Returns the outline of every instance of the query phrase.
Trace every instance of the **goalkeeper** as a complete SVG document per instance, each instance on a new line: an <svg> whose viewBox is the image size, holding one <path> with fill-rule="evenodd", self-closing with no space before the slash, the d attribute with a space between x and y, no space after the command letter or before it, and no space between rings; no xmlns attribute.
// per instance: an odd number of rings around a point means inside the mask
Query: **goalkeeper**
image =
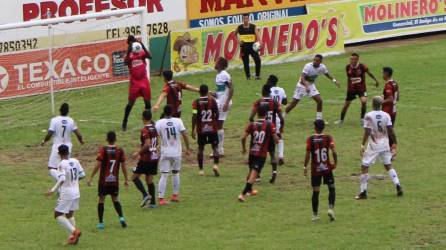
<svg viewBox="0 0 446 250"><path fill-rule="evenodd" d="M129 69L130 79L129 88L128 103L125 110L124 118L122 122L122 130L126 132L127 126L128 118L135 102L138 97L142 97L144 100L146 110L151 110L151 95L150 82L148 78L146 66L147 64L146 59L151 59L151 54L145 47L142 43L138 42L134 36L130 35L127 40L128 48L127 53L125 59L125 63Z"/></svg>

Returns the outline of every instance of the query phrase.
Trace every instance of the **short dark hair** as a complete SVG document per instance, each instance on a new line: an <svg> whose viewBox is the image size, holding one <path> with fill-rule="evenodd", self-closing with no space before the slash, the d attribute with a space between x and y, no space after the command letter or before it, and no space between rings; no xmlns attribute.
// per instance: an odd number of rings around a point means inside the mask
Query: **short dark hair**
<svg viewBox="0 0 446 250"><path fill-rule="evenodd" d="M383 70L383 72L389 76L392 76L393 74L393 69L390 67L384 67Z"/></svg>
<svg viewBox="0 0 446 250"><path fill-rule="evenodd" d="M325 126L325 121L321 119L318 119L314 121L314 127L316 131L321 132L324 130Z"/></svg>
<svg viewBox="0 0 446 250"><path fill-rule="evenodd" d="M202 84L199 89L200 96L206 96L208 94L209 90L208 86L206 84Z"/></svg>
<svg viewBox="0 0 446 250"><path fill-rule="evenodd" d="M323 56L321 54L317 54L316 53L315 58L319 58L319 59L323 60Z"/></svg>
<svg viewBox="0 0 446 250"><path fill-rule="evenodd" d="M63 144L58 147L58 151L59 155L64 156L70 155L69 154L69 147L66 145Z"/></svg>
<svg viewBox="0 0 446 250"><path fill-rule="evenodd" d="M145 110L142 112L142 116L144 120L149 121L152 119L152 112L149 110Z"/></svg>
<svg viewBox="0 0 446 250"><path fill-rule="evenodd" d="M352 53L351 56L354 56L359 58L359 54L357 53Z"/></svg>
<svg viewBox="0 0 446 250"><path fill-rule="evenodd" d="M270 96L271 92L271 85L269 84L264 84L262 88L262 96L264 97L266 97Z"/></svg>
<svg viewBox="0 0 446 250"><path fill-rule="evenodd" d="M132 43L136 41L136 39L133 35L129 35L127 39L127 43L130 45Z"/></svg>
<svg viewBox="0 0 446 250"><path fill-rule="evenodd" d="M217 60L217 69L222 70L226 69L228 66L228 60L223 57L219 57Z"/></svg>
<svg viewBox="0 0 446 250"><path fill-rule="evenodd" d="M268 111L268 106L266 105L260 105L257 110L257 112L258 116L265 117L267 115Z"/></svg>
<svg viewBox="0 0 446 250"><path fill-rule="evenodd" d="M163 73L162 73L165 80L169 81L173 79L173 72L170 70L164 70Z"/></svg>
<svg viewBox="0 0 446 250"><path fill-rule="evenodd" d="M116 133L113 131L109 131L106 136L107 136L107 139L106 139L109 143L113 143L116 142Z"/></svg>
<svg viewBox="0 0 446 250"><path fill-rule="evenodd" d="M63 103L60 107L59 112L60 110L60 114L63 116L66 116L69 112L69 107L68 103Z"/></svg>
<svg viewBox="0 0 446 250"><path fill-rule="evenodd" d="M276 85L278 81L278 77L275 75L269 75L268 79L267 80L267 84L272 84L270 85L276 86Z"/></svg>
<svg viewBox="0 0 446 250"><path fill-rule="evenodd" d="M172 116L173 112L173 108L172 105L167 104L164 108L163 111L164 116Z"/></svg>

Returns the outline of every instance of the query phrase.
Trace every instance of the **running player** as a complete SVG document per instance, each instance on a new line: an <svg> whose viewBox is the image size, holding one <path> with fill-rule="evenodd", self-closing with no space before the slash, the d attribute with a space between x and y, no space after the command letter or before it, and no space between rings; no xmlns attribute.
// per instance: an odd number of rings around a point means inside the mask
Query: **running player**
<svg viewBox="0 0 446 250"><path fill-rule="evenodd" d="M193 115L192 118L192 126L191 137L196 140L196 134L198 134L198 150L197 157L199 168L199 175L203 176L204 174L203 165L204 159L204 149L206 144L211 144L213 151L213 156L214 162L213 171L216 178L220 175L218 167L219 160L218 149L218 122L219 114L217 102L213 98L208 96L209 90L207 85L200 85L200 98L195 100L192 104Z"/></svg>
<svg viewBox="0 0 446 250"><path fill-rule="evenodd" d="M170 70L164 70L163 73L165 84L159 97L157 103L153 107L152 111L157 112L161 104L164 99L167 98L166 104L171 105L174 110L173 117L179 118L181 117L182 95L182 91L183 89L195 92L199 92L199 89L191 85L178 81L173 80L173 72Z"/></svg>
<svg viewBox="0 0 446 250"><path fill-rule="evenodd" d="M140 141L141 145L139 151L134 154L134 157L139 157L138 162L131 179L134 183L136 187L141 193L143 197L140 207L156 208L155 185L153 182L153 177L157 175L158 167L159 156L158 149L159 144L158 141L158 134L156 129L155 124L152 120L152 114L149 110L145 110L142 114L142 119L144 126L142 130L141 128ZM148 194L144 187L139 177L144 173L145 177L146 183L148 187ZM147 207L147 205L150 198L150 203Z"/></svg>
<svg viewBox="0 0 446 250"><path fill-rule="evenodd" d="M51 137L53 137L53 144L51 152L49 159L48 164L49 175L56 181L58 180L58 166L60 159L58 152L58 148L60 145L64 145L68 146L70 155L72 151L71 133L73 132L82 146L84 143L83 138L73 119L68 116L69 110L69 106L67 103L63 103L60 108L60 116L55 117L51 119L50 125L47 133L45 137L41 143L41 146L44 146L46 142L50 140Z"/></svg>
<svg viewBox="0 0 446 250"><path fill-rule="evenodd" d="M132 47L133 43L140 43L134 38L136 37L130 35L127 40L128 47L127 54L125 58L125 64L128 66L130 74L130 79L129 90L128 103L125 109L125 112L122 124L122 130L126 132L127 126L128 118L136 100L139 97L143 97L146 111L151 109L151 95L150 82L148 78L147 71L147 64L146 59L151 59L151 54L145 47L141 42L140 44L143 50L134 53Z"/></svg>
<svg viewBox="0 0 446 250"><path fill-rule="evenodd" d="M164 118L156 122L156 129L161 139L161 155L159 164L160 166L161 176L159 182L159 205L166 205L165 197L165 193L168 175L172 172L173 192L171 199L172 202L179 202L180 175L182 156L182 150L180 134L183 138L186 148L186 155L189 155L191 151L189 144L189 140L187 136L186 129L181 119L172 117L173 113L173 107L169 105L165 105L163 114Z"/></svg>
<svg viewBox="0 0 446 250"><path fill-rule="evenodd" d="M100 148L97 154L97 163L87 183L90 187L95 174L100 170L100 173L98 183L98 195L99 199L97 209L99 222L96 227L101 230L104 229L104 225L103 221L105 197L110 194L115 209L119 217L120 223L123 228L127 228L127 224L123 215L122 207L119 200L119 170L121 166L125 180L124 184L127 189L128 185L128 181L126 165L125 163L126 159L124 150L116 145L116 134L113 130L107 133L107 139L108 145Z"/></svg>
<svg viewBox="0 0 446 250"><path fill-rule="evenodd" d="M396 136L393 129L391 118L387 113L381 110L383 101L383 99L379 96L373 98L373 110L365 115L364 132L361 148L361 153L362 161L360 183L360 193L355 198L359 200L362 199L367 199L367 189L369 174L368 176L369 167L375 163L376 159L381 158L384 164L384 166L396 188L398 196L402 196L403 192L397 173L392 167L391 162L392 156L391 149L396 152L396 144L397 146ZM393 144L389 148L389 138L392 138ZM364 148L368 140L367 150Z"/></svg>
<svg viewBox="0 0 446 250"><path fill-rule="evenodd" d="M280 104L272 98L270 93L271 85L265 84L262 88L262 98L256 101L253 105L251 113L249 119L250 123L254 121L254 117L258 110L260 106L265 106L267 109L267 113L266 120L274 125L276 129L275 133L276 133L278 137L281 132L280 129L277 129L277 122L282 130L284 126L284 120L281 113ZM271 143L270 145L269 152L271 159L272 171L272 175L270 181L271 184L273 184L277 177L277 160L275 156L275 144Z"/></svg>
<svg viewBox="0 0 446 250"><path fill-rule="evenodd" d="M347 89L347 93L345 101L344 106L341 113L341 120L334 122L337 124L342 124L344 120L345 116L352 101L358 96L361 102L361 124L363 124L363 120L366 112L367 103L366 82L366 72L375 82L375 86L378 87L379 83L378 81L365 64L359 62L359 55L356 53L352 53L350 59L350 63L346 67L346 71L348 82Z"/></svg>
<svg viewBox="0 0 446 250"><path fill-rule="evenodd" d="M218 127L218 138L219 142L218 147L218 152L220 157L224 156L224 123L227 118L228 112L232 104L232 99L234 91L233 83L229 74L226 70L228 66L228 62L225 58L221 57L217 59L215 66L215 70L217 71L216 81L216 91L215 95L219 110Z"/></svg>
<svg viewBox="0 0 446 250"><path fill-rule="evenodd" d="M339 82L330 75L328 70L324 64L322 64L323 56L318 54L314 58L312 63L307 63L304 67L303 71L298 82L294 93L292 102L290 104L286 109L286 114L288 114L299 102L303 97L308 96L314 100L317 104L317 108L316 119L323 119L322 111L323 107L323 101L318 90L315 85L315 81L319 75L324 75L328 78L339 88Z"/></svg>
<svg viewBox="0 0 446 250"><path fill-rule="evenodd" d="M58 178L56 184L44 195L50 196L59 189L60 193L55 210L54 217L69 233L70 235L66 244L77 244L82 232L76 227L75 223L74 212L79 209L80 192L79 189L79 180L85 177L85 172L78 160L69 157L70 154L68 145L60 145L58 148L58 152L60 156L61 160L58 166Z"/></svg>
<svg viewBox="0 0 446 250"><path fill-rule="evenodd" d="M314 125L316 133L308 138L306 144L306 155L304 165L304 175L307 176L307 167L311 157L311 184L313 189L312 200L313 217L312 220L317 222L318 218L318 211L320 187L322 183L328 186L329 194L329 206L328 215L331 221L335 220L334 212L335 200L335 184L333 172L337 165L337 155L334 142L332 137L323 133L325 126L325 122L322 120L315 120ZM330 149L335 163L330 163L329 153Z"/></svg>
<svg viewBox="0 0 446 250"><path fill-rule="evenodd" d="M245 130L245 132L241 139L242 147L242 154L246 154L246 140L248 136L251 136L249 155L249 170L245 187L237 199L241 202L246 202L246 195L255 195L259 192L252 187L258 175L261 171L264 165L271 143L278 143L279 138L277 136L275 126L273 123L266 120L268 110L267 106L262 105L257 110L257 120L254 122L250 122Z"/></svg>
<svg viewBox="0 0 446 250"><path fill-rule="evenodd" d="M283 105L287 105L287 97L284 89L280 87L277 86L278 80L277 76L271 74L267 80L267 84L271 85L271 97L280 104ZM278 135L280 139L278 145L278 164L283 166L284 162L284 141L280 132ZM276 128L280 131L282 130L280 122L277 118L276 120Z"/></svg>

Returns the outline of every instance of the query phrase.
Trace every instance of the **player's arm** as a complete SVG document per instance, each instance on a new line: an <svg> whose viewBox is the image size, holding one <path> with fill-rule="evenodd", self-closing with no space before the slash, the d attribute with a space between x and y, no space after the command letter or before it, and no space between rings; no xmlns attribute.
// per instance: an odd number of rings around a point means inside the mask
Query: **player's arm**
<svg viewBox="0 0 446 250"><path fill-rule="evenodd" d="M396 135L394 131L393 126L389 125L387 126L387 130L390 140L394 143L391 146L392 151L396 152L397 142L397 140Z"/></svg>
<svg viewBox="0 0 446 250"><path fill-rule="evenodd" d="M89 179L87 181L87 185L90 186L91 186L92 181L94 177L99 170L102 164L102 161L98 160L97 161L97 162L91 174Z"/></svg>
<svg viewBox="0 0 446 250"><path fill-rule="evenodd" d="M246 154L246 140L249 135L250 134L246 131L245 131L241 139L242 150L242 154Z"/></svg>
<svg viewBox="0 0 446 250"><path fill-rule="evenodd" d="M272 135L273 140L275 144L278 144L280 139L276 133L275 134L275 130L274 133Z"/></svg>
<svg viewBox="0 0 446 250"><path fill-rule="evenodd" d="M283 97L281 104L285 106L286 104L287 106L288 102L286 95L285 97Z"/></svg>
<svg viewBox="0 0 446 250"><path fill-rule="evenodd" d="M49 130L48 131L46 135L42 141L41 144L41 146L44 146L46 142L48 142L51 138L54 132L55 131Z"/></svg>
<svg viewBox="0 0 446 250"><path fill-rule="evenodd" d="M394 102L393 94L392 90L386 87L385 91L387 95L387 96L388 97L383 100L383 104L392 103Z"/></svg>
<svg viewBox="0 0 446 250"><path fill-rule="evenodd" d="M162 91L156 103L152 108L152 111L156 112L158 111L161 104L166 97L167 95L167 93L163 91L163 93Z"/></svg>
<svg viewBox="0 0 446 250"><path fill-rule="evenodd" d="M362 157L365 151L365 144L366 144L371 133L371 129L369 128L364 128L363 138L362 141L360 153L361 157Z"/></svg>
<svg viewBox="0 0 446 250"><path fill-rule="evenodd" d="M128 185L128 175L126 163L126 158L125 153L122 149L121 154L121 166L122 170L121 170L123 174L124 178L124 184L127 189Z"/></svg>
<svg viewBox="0 0 446 250"><path fill-rule="evenodd" d="M379 83L377 79L368 68L366 68L366 72L369 76L370 77L375 81L375 86L378 87L379 85Z"/></svg>
<svg viewBox="0 0 446 250"><path fill-rule="evenodd" d="M145 58L149 59L150 61L152 58L151 53L150 53L142 42L141 43L143 51L144 49L145 54Z"/></svg>
<svg viewBox="0 0 446 250"><path fill-rule="evenodd" d="M249 121L252 122L254 121L254 118L257 112L257 103L255 103L252 108L251 111L249 118Z"/></svg>
<svg viewBox="0 0 446 250"><path fill-rule="evenodd" d="M194 86L189 84L185 84L184 89L194 92L198 92L197 93L199 92L199 88L198 88Z"/></svg>
<svg viewBox="0 0 446 250"><path fill-rule="evenodd" d="M312 84L309 82L308 82L307 78L308 80L308 75L304 72L302 72L300 78L301 76L301 80L300 83L306 88L310 85Z"/></svg>
<svg viewBox="0 0 446 250"><path fill-rule="evenodd" d="M332 76L331 76L329 72L327 70L327 72L323 74L329 79L338 87L340 87L340 85L338 81Z"/></svg>
<svg viewBox="0 0 446 250"><path fill-rule="evenodd" d="M228 97L226 100L226 102L223 107L223 112L226 112L228 110L230 101L231 101L234 93L234 89L233 84L231 80L230 80L225 83L228 88L229 88L229 92Z"/></svg>
<svg viewBox="0 0 446 250"><path fill-rule="evenodd" d="M195 109L193 109L192 122L192 128L191 135L192 139L196 140L196 133L195 129L196 131L197 115L197 110Z"/></svg>
<svg viewBox="0 0 446 250"><path fill-rule="evenodd" d="M73 134L74 132L76 136L81 145L84 145L83 137L82 136L79 130L80 129L75 129L74 131L73 129Z"/></svg>
<svg viewBox="0 0 446 250"><path fill-rule="evenodd" d="M184 142L186 146L186 153L188 156L191 152L190 144L189 142L189 138L188 138L186 130L183 130L182 132L181 130L181 134L183 138Z"/></svg>
<svg viewBox="0 0 446 250"><path fill-rule="evenodd" d="M59 173L58 180L54 186L44 194L47 196L50 196L59 189L60 186L64 183L65 179L65 173L64 171L60 171Z"/></svg>
<svg viewBox="0 0 446 250"><path fill-rule="evenodd" d="M332 151L332 155L334 160L334 168L336 168L338 160L337 159L337 153L336 148L334 142L332 138L330 138L330 150Z"/></svg>
<svg viewBox="0 0 446 250"><path fill-rule="evenodd" d="M306 144L307 144L306 149L306 155L305 155L303 171L304 171L304 176L307 176L307 167L310 161L311 153L311 140L312 139L308 138Z"/></svg>
<svg viewBox="0 0 446 250"><path fill-rule="evenodd" d="M280 109L277 113L278 117L280 121L281 126L280 128L280 132L282 133L284 129L285 124L285 120L282 114L282 112L280 112Z"/></svg>

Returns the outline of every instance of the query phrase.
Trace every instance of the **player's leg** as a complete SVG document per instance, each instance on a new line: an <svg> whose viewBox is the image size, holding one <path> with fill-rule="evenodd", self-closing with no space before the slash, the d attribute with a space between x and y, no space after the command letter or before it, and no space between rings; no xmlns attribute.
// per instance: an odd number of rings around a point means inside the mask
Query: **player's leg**
<svg viewBox="0 0 446 250"><path fill-rule="evenodd" d="M349 107L351 103L351 101L346 100L342 109L340 119L336 124L341 124L343 123Z"/></svg>
<svg viewBox="0 0 446 250"><path fill-rule="evenodd" d="M70 210L66 215L66 217L71 224L75 229L72 233L69 238L69 244L77 244L81 235L81 231L77 228L75 227L74 214L74 210L78 210L79 206L79 198L74 200L73 200L70 206Z"/></svg>
<svg viewBox="0 0 446 250"><path fill-rule="evenodd" d="M219 167L219 156L218 151L219 139L217 134L213 134L209 136L209 139L212 147L213 153L213 163L214 161L213 171L215 176L218 177L220 176Z"/></svg>
<svg viewBox="0 0 446 250"><path fill-rule="evenodd" d="M362 94L361 98L360 96L361 106L361 117L360 117L362 125L365 122L363 121L366 113L367 107L367 96L364 94Z"/></svg>
<svg viewBox="0 0 446 250"><path fill-rule="evenodd" d="M329 208L327 213L331 221L335 221L334 207L335 205L336 195L335 186L334 177L332 172L331 172L323 177L324 181L324 185L325 183L328 187L329 194L328 199Z"/></svg>
<svg viewBox="0 0 446 250"><path fill-rule="evenodd" d="M155 169L154 170L151 174L146 175L146 181L148 188L149 195L150 197L150 201L149 208L155 208L156 206L156 194L155 196L156 190L155 185L153 182L153 176L157 174L156 169L157 171L157 166L154 166Z"/></svg>
<svg viewBox="0 0 446 250"><path fill-rule="evenodd" d="M360 185L360 193L354 198L358 200L364 199L367 199L367 192L369 176L368 171L369 173L369 166L363 163L361 166Z"/></svg>
<svg viewBox="0 0 446 250"><path fill-rule="evenodd" d="M224 130L224 122L226 118L227 117L219 117L223 119L219 119L218 124L218 142L219 140L218 148L218 152L219 156L224 156L224 139L225 135Z"/></svg>
<svg viewBox="0 0 446 250"><path fill-rule="evenodd" d="M158 185L158 189L159 205L166 205L167 203L164 198L165 198L165 194L167 182L167 179L170 173L170 166L171 162L169 158L161 156L161 158L159 162L161 175L159 181Z"/></svg>
<svg viewBox="0 0 446 250"><path fill-rule="evenodd" d="M103 219L105 207L104 208L105 198L104 191L102 187L99 187L98 203L97 207L98 221L97 228L101 230L105 228L104 227Z"/></svg>
<svg viewBox="0 0 446 250"><path fill-rule="evenodd" d="M316 103L317 105L316 111L317 109L316 118L317 119L323 119L322 111L323 109L323 101L320 95L318 94L311 97Z"/></svg>
<svg viewBox="0 0 446 250"><path fill-rule="evenodd" d="M318 214L319 199L320 189L320 183L319 186L313 186L312 201L312 206L313 216L312 221L316 221L319 219ZM311 178L313 183L313 179L319 179L319 183L321 178L320 176L316 176Z"/></svg>
<svg viewBox="0 0 446 250"><path fill-rule="evenodd" d="M302 98L306 95L306 89L301 84L297 84L297 85L294 92L293 98L291 102L287 107L285 110L284 116L286 115L294 109Z"/></svg>
<svg viewBox="0 0 446 250"><path fill-rule="evenodd" d="M127 104L125 108L125 112L124 117L122 123L122 130L125 131L126 131L127 128L128 118L134 105L135 101L135 99L134 99L129 96L129 99Z"/></svg>
<svg viewBox="0 0 446 250"><path fill-rule="evenodd" d="M396 171L392 166L391 164L392 156L391 152L383 152L382 155L383 160L385 169L386 169L390 178L391 178L394 185L397 191L397 195L400 196L404 195L403 194L403 191L401 185Z"/></svg>
<svg viewBox="0 0 446 250"><path fill-rule="evenodd" d="M274 183L277 177L277 172L278 174L277 168L278 170L277 165L278 165L277 158L276 159L275 154L274 145L275 147L274 143L272 147L270 150L269 154L270 154L272 169L272 173L271 178L269 182L272 184Z"/></svg>
<svg viewBox="0 0 446 250"><path fill-rule="evenodd" d="M179 202L179 197L180 183L180 179L181 161L181 157L174 157L172 163L172 175L173 193L171 199L172 202Z"/></svg>
<svg viewBox="0 0 446 250"><path fill-rule="evenodd" d="M249 58L249 54L246 47L247 46L243 47L242 45L241 58L243 62L245 75L248 80L250 79L251 75L250 75Z"/></svg>
<svg viewBox="0 0 446 250"><path fill-rule="evenodd" d="M250 169L248 177L244 188L241 195L239 195L238 199L241 203L242 202L246 201L246 195L248 194L252 195L256 195L258 190L252 189L253 185L262 169L264 165L266 158L255 157L250 155L249 158L249 165Z"/></svg>
<svg viewBox="0 0 446 250"><path fill-rule="evenodd" d="M111 197L115 210L119 217L120 223L123 228L126 228L127 226L127 224L123 215L123 212L121 204L119 200L119 191L117 190L115 190L113 195L111 195Z"/></svg>
<svg viewBox="0 0 446 250"><path fill-rule="evenodd" d="M199 170L199 174L200 176L204 176L204 172L203 168L204 162L204 150L205 146L202 140L203 140L203 135L198 135L198 146L197 159ZM216 153L218 156L218 152L213 152L213 155L214 157Z"/></svg>
<svg viewBox="0 0 446 250"><path fill-rule="evenodd" d="M251 48L251 55L255 63L255 71L256 73L255 78L256 80L260 80L261 63L261 59L259 53L255 51Z"/></svg>
<svg viewBox="0 0 446 250"><path fill-rule="evenodd" d="M70 235L75 231L75 227L73 226L65 215L65 213L61 212L55 211L54 216L58 223L68 231ZM69 210L67 213L68 214Z"/></svg>
<svg viewBox="0 0 446 250"><path fill-rule="evenodd" d="M282 134L280 133L278 134L277 134L279 138L279 142L277 146L278 150L278 165L284 165L284 141L282 137Z"/></svg>
<svg viewBox="0 0 446 250"><path fill-rule="evenodd" d="M144 165L143 163L139 161L136 168L135 167L134 172L131 178L131 179L135 186L140 192L142 195L142 200L140 206L140 207L144 207L147 203L149 199L148 193L147 192L141 180L140 179L140 175L145 173L144 169Z"/></svg>

